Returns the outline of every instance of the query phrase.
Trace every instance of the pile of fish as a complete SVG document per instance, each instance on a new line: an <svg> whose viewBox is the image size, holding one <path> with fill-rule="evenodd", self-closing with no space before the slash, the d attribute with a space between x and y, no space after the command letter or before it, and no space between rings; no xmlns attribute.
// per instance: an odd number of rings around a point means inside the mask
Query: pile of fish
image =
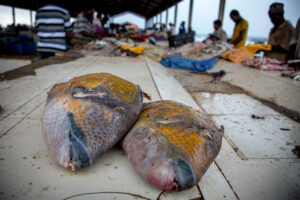
<svg viewBox="0 0 300 200"><path fill-rule="evenodd" d="M79 170L89 166L106 151L110 149L123 138L122 145L134 167L143 178L155 186L169 191L189 188L196 185L220 151L223 133L223 129L218 129L208 116L187 106L171 101L159 101L143 105L143 93L139 86L116 76L105 73L92 74L76 77L66 82L55 85L49 92L42 120L43 126L43 137L51 158L66 169Z"/></svg>

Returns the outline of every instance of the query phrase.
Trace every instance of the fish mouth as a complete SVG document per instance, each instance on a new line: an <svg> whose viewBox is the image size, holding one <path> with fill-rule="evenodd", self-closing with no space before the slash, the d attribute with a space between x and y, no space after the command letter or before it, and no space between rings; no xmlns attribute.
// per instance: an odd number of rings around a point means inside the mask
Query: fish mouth
<svg viewBox="0 0 300 200"><path fill-rule="evenodd" d="M83 148L77 145L75 147L71 147L70 152L70 158L68 163L68 167L67 168L71 169L73 171L80 170L91 165L92 164L91 157L89 153L86 148Z"/></svg>
<svg viewBox="0 0 300 200"><path fill-rule="evenodd" d="M62 153L61 158L59 161L60 164L65 168L74 171L80 170L91 165L92 164L90 156L88 152L75 144L73 147L74 144L70 144L64 152Z"/></svg>
<svg viewBox="0 0 300 200"><path fill-rule="evenodd" d="M87 146L86 137L82 130L77 126L76 122L72 113L68 113L69 121L70 119L71 128L68 135L69 145L69 161L67 167L72 169L73 171L82 169L92 164L92 158L90 153L88 150Z"/></svg>
<svg viewBox="0 0 300 200"><path fill-rule="evenodd" d="M179 191L183 189L189 188L195 185L196 183L196 176L192 168L189 163L184 160L180 158L173 158L172 160L174 172L175 172L175 176L173 188L174 190Z"/></svg>

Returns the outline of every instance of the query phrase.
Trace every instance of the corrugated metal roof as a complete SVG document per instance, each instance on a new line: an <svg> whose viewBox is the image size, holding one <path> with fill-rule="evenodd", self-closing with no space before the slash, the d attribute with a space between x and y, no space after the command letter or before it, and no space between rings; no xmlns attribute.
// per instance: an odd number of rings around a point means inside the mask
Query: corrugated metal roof
<svg viewBox="0 0 300 200"><path fill-rule="evenodd" d="M70 12L72 16L76 16L78 12L79 12L86 8L93 8L98 11L105 14L115 15L123 12L130 11L144 17L148 19L166 9L181 1L182 0L85 0L83 1L65 0L9 0L0 0L0 4L5 5L34 10L38 9L42 4L46 3L50 3L61 6L66 9Z"/></svg>

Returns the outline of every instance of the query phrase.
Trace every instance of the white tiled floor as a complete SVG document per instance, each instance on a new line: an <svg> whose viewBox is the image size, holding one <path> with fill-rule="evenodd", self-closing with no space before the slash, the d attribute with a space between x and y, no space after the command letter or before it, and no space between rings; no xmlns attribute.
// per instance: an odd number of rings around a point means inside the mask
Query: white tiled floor
<svg viewBox="0 0 300 200"><path fill-rule="evenodd" d="M300 81L294 81L290 79L285 77L281 77L281 72L277 71L267 71L259 70L252 68L239 64L234 64L221 59L220 59L211 71L225 70L227 73L222 79L222 80L234 85L236 85L251 93L252 94L261 98L269 100L277 104L286 108L300 112Z"/></svg>
<svg viewBox="0 0 300 200"><path fill-rule="evenodd" d="M214 116L213 118L217 124L225 126L226 134L232 140L243 153L247 158L281 158L285 159L290 158L298 158L292 151L295 147L294 145L300 145L300 127L299 123L293 121L283 116L265 116L265 119L252 119L250 114L248 115L232 115ZM288 129L288 131L279 129L281 128Z"/></svg>
<svg viewBox="0 0 300 200"><path fill-rule="evenodd" d="M299 160L290 152L293 145L299 145L299 125L249 97L244 95L221 95L195 94L197 104L174 78L169 75L166 69L159 64L141 57L137 58L112 58L96 56L88 56L72 62L44 67L37 70L36 76L25 77L0 83L0 104L4 106L5 112L0 117L0 199L143 199L155 199L163 192L146 183L133 169L124 152L118 147L113 148L96 161L93 166L79 172L74 173L63 169L52 162L49 157L42 139L40 118L44 107L47 92L54 84L82 74L100 72L109 72L140 85L142 89L150 95L153 101L164 99L175 100L199 109L197 102L207 112L211 114L218 125L225 125L225 135L232 140L249 160L241 160L224 138L220 153L215 162L210 166L198 185L200 190L196 187L181 192L163 193L159 199L188 199L199 198L201 192L205 200L218 199L293 199L300 198L299 179ZM266 118L263 120L252 120L251 114L261 115ZM280 128L289 128L291 131L281 131ZM168 89L168 85L175 86ZM287 142L289 146L284 146Z"/></svg>
<svg viewBox="0 0 300 200"><path fill-rule="evenodd" d="M252 115L250 114L261 115L280 115L270 108L265 106L258 101L244 94L222 94L218 93L214 94L210 93L194 93L193 95L196 100L205 111L210 114L217 115L241 115L245 114Z"/></svg>

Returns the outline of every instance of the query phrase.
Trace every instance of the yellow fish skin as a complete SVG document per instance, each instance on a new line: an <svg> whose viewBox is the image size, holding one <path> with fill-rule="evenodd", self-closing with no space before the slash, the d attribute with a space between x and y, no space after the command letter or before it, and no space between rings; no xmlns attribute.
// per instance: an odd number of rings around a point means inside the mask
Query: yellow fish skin
<svg viewBox="0 0 300 200"><path fill-rule="evenodd" d="M189 188L197 184L217 155L220 151L223 133L223 129L218 129L210 118L205 114L179 103L171 101L159 101L153 103L145 104L138 120L122 142L122 146L129 158L132 164L141 176L151 184L157 187L168 191L175 190L180 190Z"/></svg>

